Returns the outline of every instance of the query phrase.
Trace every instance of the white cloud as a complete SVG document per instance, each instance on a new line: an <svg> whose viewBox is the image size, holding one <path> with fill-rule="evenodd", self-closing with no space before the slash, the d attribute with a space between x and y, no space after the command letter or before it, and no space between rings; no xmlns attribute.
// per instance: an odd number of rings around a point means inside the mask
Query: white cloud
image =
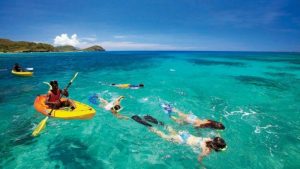
<svg viewBox="0 0 300 169"><path fill-rule="evenodd" d="M191 47L187 47L179 46L181 47L166 44L152 43L142 43L127 41L98 41L96 37L90 37L78 38L76 33L69 37L68 34L64 33L55 37L54 42L54 46L71 45L80 48L86 48L94 45L98 45L103 47L104 49L109 50L192 50L196 48ZM122 35L117 35L113 37L119 39L126 38L126 36Z"/></svg>
<svg viewBox="0 0 300 169"><path fill-rule="evenodd" d="M64 33L63 34L56 36L54 40L54 44L55 46L70 45L77 47L80 46L80 43L78 39L77 38L77 34L73 34L69 39L68 34Z"/></svg>

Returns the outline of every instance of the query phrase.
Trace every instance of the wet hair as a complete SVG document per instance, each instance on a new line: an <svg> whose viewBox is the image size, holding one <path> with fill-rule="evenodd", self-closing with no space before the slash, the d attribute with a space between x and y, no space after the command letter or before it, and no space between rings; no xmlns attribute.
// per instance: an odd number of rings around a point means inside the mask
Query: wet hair
<svg viewBox="0 0 300 169"><path fill-rule="evenodd" d="M58 82L55 80L51 81L50 80L50 85L53 87L54 84L58 85Z"/></svg>
<svg viewBox="0 0 300 169"><path fill-rule="evenodd" d="M121 106L120 105L116 105L112 108L117 111L118 110L120 110Z"/></svg>
<svg viewBox="0 0 300 169"><path fill-rule="evenodd" d="M144 87L144 84L139 84L139 87Z"/></svg>
<svg viewBox="0 0 300 169"><path fill-rule="evenodd" d="M117 84L114 83L110 85L112 85L113 86Z"/></svg>
<svg viewBox="0 0 300 169"><path fill-rule="evenodd" d="M226 147L226 142L220 137L216 137L214 138L213 139L213 140L206 143L209 148L213 149L217 152L224 150Z"/></svg>
<svg viewBox="0 0 300 169"><path fill-rule="evenodd" d="M208 123L202 124L196 127L199 128L210 128L214 129L223 130L225 129L225 127L222 123L211 120L208 120Z"/></svg>

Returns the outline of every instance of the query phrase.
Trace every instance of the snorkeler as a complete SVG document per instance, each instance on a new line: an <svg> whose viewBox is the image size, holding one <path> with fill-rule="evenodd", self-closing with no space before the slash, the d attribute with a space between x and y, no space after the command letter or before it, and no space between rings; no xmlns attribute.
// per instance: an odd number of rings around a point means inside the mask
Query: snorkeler
<svg viewBox="0 0 300 169"><path fill-rule="evenodd" d="M171 119L180 124L182 124L187 123L192 125L196 128L210 128L214 129L223 130L225 129L225 127L222 123L211 120L203 119L203 120L199 118L193 114L192 113L188 114L182 112L174 108L173 108L168 104L163 104L162 106L167 113Z"/></svg>
<svg viewBox="0 0 300 169"><path fill-rule="evenodd" d="M144 84L135 85L131 84L110 84L113 86L124 89L130 88L128 89L137 89L145 87L144 86Z"/></svg>
<svg viewBox="0 0 300 169"><path fill-rule="evenodd" d="M131 117L133 118L132 119L141 124L147 127L148 127L149 130L165 140L176 143L181 144L185 144L193 148L197 148L202 149L201 153L199 154L198 159L201 162L203 158L204 157L209 155L213 150L217 152L223 151L226 150L226 142L220 137L209 138L197 137L191 134L186 131L175 131L172 127L168 126L163 127L168 131L169 135L163 132L152 126L152 124L149 124L147 121L146 115L143 120L142 118L136 115L135 115ZM154 120L154 124L158 124L156 119L150 116ZM152 120L149 121L153 124Z"/></svg>
<svg viewBox="0 0 300 169"><path fill-rule="evenodd" d="M109 102L106 100L102 98L99 98L100 104L99 106L104 108L106 110L111 111L112 114L118 118L123 119L130 119L126 116L124 116L119 113L122 109L121 105L120 104L121 100L125 97L123 96L119 96L121 97L118 97L115 101Z"/></svg>

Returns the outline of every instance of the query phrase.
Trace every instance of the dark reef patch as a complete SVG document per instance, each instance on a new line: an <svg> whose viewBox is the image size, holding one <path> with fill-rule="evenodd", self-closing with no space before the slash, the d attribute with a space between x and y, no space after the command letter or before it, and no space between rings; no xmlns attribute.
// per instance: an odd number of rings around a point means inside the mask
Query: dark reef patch
<svg viewBox="0 0 300 169"><path fill-rule="evenodd" d="M286 69L291 70L300 70L300 67L298 66L289 66L287 67L286 68Z"/></svg>
<svg viewBox="0 0 300 169"><path fill-rule="evenodd" d="M246 84L249 84L257 86L261 86L265 87L272 88L280 90L286 90L287 88L288 87L274 80L269 79L255 76L235 76L234 78L239 81Z"/></svg>
<svg viewBox="0 0 300 169"><path fill-rule="evenodd" d="M279 72L276 73L272 72L266 72L264 73L270 76L281 77L295 77L296 75L291 73Z"/></svg>
<svg viewBox="0 0 300 169"><path fill-rule="evenodd" d="M96 160L92 155L88 153L88 146L79 140L78 139L70 138L61 138L59 136L55 142L48 145L48 155L50 160L60 161L64 166L64 168L72 168L76 169L78 168L82 169L87 168L95 168L96 165L98 169L99 168L103 168L103 164ZM58 167L60 166L55 166Z"/></svg>
<svg viewBox="0 0 300 169"><path fill-rule="evenodd" d="M244 63L240 62L235 62L219 61L206 60L202 59L189 59L188 61L194 64L208 66L221 65L225 66L229 66L244 67L245 65Z"/></svg>
<svg viewBox="0 0 300 169"><path fill-rule="evenodd" d="M21 120L16 120L12 121L10 127L4 132L0 135L0 141L1 139L0 146L0 168L2 165L5 166L5 164L15 160L15 158L13 155L12 151L16 145L28 145L32 144L37 141L31 135L33 124L31 120L24 119L20 118L17 119L23 119Z"/></svg>

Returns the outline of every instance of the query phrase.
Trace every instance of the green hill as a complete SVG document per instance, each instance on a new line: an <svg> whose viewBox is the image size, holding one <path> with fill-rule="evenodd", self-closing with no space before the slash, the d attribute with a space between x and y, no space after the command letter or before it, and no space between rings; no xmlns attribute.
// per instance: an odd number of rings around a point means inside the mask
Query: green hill
<svg viewBox="0 0 300 169"><path fill-rule="evenodd" d="M105 51L105 49L100 46L96 45L95 45L93 46L92 46L88 48L82 49L82 51Z"/></svg>
<svg viewBox="0 0 300 169"><path fill-rule="evenodd" d="M55 50L58 52L68 52L77 51L79 50L74 47L75 46L68 45L64 45L66 46L59 46L55 47Z"/></svg>
<svg viewBox="0 0 300 169"><path fill-rule="evenodd" d="M38 43L22 41L12 41L8 39L0 39L0 52L5 52L3 53L10 52L50 52L55 51L55 48L51 45L44 43Z"/></svg>
<svg viewBox="0 0 300 169"><path fill-rule="evenodd" d="M8 39L2 39L0 37L0 53L15 52L66 52L85 51L104 51L106 50L101 47L96 45L82 50L75 48L76 47L70 45L60 46L55 47L49 44L43 43L38 43L23 41L12 41Z"/></svg>

